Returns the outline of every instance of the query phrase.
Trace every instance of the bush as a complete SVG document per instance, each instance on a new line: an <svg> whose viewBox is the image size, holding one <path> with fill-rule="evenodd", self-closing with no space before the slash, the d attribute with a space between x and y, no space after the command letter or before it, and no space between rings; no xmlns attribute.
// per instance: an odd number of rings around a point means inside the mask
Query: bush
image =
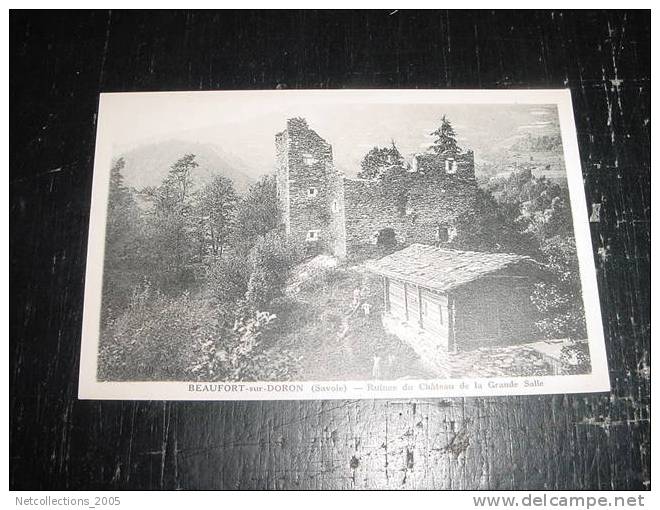
<svg viewBox="0 0 660 510"><path fill-rule="evenodd" d="M296 245L289 242L280 232L272 231L258 238L249 251L242 249L226 255L211 265L207 273L208 288L212 296L227 309L233 308L234 316L245 315L245 310L252 311L269 309L271 302L281 296L290 271L303 257L302 250Z"/></svg>
<svg viewBox="0 0 660 510"><path fill-rule="evenodd" d="M199 361L190 368L198 380L254 381L286 380L296 369L299 360L294 359L289 350L273 344L273 338L265 334L270 330L272 323L276 321L276 316L267 312L256 312L243 318L238 319L230 332L226 332L225 341L216 343L210 342L204 343L200 352Z"/></svg>
<svg viewBox="0 0 660 510"><path fill-rule="evenodd" d="M256 312L237 319L233 328L225 328L218 319L218 312L208 299L193 298L187 293L175 299L155 291L147 284L136 293L126 311L116 319L108 323L102 332L99 353L98 380L103 381L161 381L276 380L288 377L296 368L297 362L287 350L277 345L276 337L264 335L271 327L277 316L266 312Z"/></svg>
<svg viewBox="0 0 660 510"><path fill-rule="evenodd" d="M304 251L297 245L292 243L278 231L272 231L258 239L250 253L250 259L252 268L245 296L248 306L253 310L268 308L271 302L282 295L286 281L292 268L304 258Z"/></svg>
<svg viewBox="0 0 660 510"><path fill-rule="evenodd" d="M232 303L244 299L250 277L252 270L252 265L247 257L235 253L231 254L227 254L210 265L207 275L207 279L208 287L212 296L221 303Z"/></svg>
<svg viewBox="0 0 660 510"><path fill-rule="evenodd" d="M590 373L591 369L590 356L588 346L588 342L584 341L572 341L561 349L561 360L564 373L573 375L580 374Z"/></svg>
<svg viewBox="0 0 660 510"><path fill-rule="evenodd" d="M532 295L532 301L539 312L539 318L536 323L537 329L547 337L577 339L586 339L586 325L577 257L574 238L570 237L556 236L543 242L541 248L544 260L553 278L536 283Z"/></svg>
<svg viewBox="0 0 660 510"><path fill-rule="evenodd" d="M101 332L98 373L99 380L125 381L189 380L195 378L194 368L208 343L218 343L221 331L213 308L207 301L191 298L188 292L176 298L155 292L148 283L135 293L126 311L117 318L108 322Z"/></svg>

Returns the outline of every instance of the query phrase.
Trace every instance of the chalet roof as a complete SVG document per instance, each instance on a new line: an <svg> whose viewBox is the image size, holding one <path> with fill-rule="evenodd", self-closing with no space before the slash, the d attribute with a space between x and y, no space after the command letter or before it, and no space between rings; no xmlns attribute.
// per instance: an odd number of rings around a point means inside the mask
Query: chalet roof
<svg viewBox="0 0 660 510"><path fill-rule="evenodd" d="M375 261L369 261L365 264L369 270L375 273L419 285L426 288L442 291L447 291L517 264L524 264L539 268L539 264L529 257L515 254L478 252L453 250L420 244L414 244L406 248Z"/></svg>

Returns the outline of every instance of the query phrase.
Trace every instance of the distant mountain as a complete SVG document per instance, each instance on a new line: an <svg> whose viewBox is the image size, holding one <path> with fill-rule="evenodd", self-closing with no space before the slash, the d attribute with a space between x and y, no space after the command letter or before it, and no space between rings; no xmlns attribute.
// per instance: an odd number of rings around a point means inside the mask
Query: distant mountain
<svg viewBox="0 0 660 510"><path fill-rule="evenodd" d="M513 172L529 168L536 177L544 176L559 183L566 182L566 172L561 139L559 135L550 130L538 134L523 133L505 139L493 144L479 155L479 159L475 163L475 172L480 178L501 177L507 177Z"/></svg>
<svg viewBox="0 0 660 510"><path fill-rule="evenodd" d="M511 147L511 150L518 152L544 152L560 150L560 152L562 148L561 137L558 135L546 135L534 136L530 133L527 133L527 136L521 139Z"/></svg>
<svg viewBox="0 0 660 510"><path fill-rule="evenodd" d="M247 165L235 156L224 152L218 147L212 144L207 144L188 142L177 140L170 140L151 144L143 145L116 156L125 158L125 166L122 172L126 184L138 190L146 186L157 186L161 184L173 163L186 154L194 154L199 165L193 172L193 181L196 187L200 187L209 182L217 175L221 175L232 180L238 193L243 193L255 180L250 174Z"/></svg>

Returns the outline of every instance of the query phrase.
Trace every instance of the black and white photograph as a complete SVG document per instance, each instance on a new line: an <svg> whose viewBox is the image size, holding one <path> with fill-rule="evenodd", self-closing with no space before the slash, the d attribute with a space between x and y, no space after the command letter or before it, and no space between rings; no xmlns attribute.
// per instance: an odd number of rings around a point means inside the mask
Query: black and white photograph
<svg viewBox="0 0 660 510"><path fill-rule="evenodd" d="M292 4L142 5L136 3L87 9L11 9L8 16L9 330L8 502L11 508L63 506L80 509L278 507L269 491L280 492L287 510L355 500L358 507L439 506L446 509L653 508L651 445L652 188L651 83L652 13L648 5L596 5L582 10L540 5L472 5Z"/></svg>
<svg viewBox="0 0 660 510"><path fill-rule="evenodd" d="M90 231L81 378L81 397L168 398L167 387L178 398L309 398L314 395L345 396L535 393L602 391L609 388L586 210L567 91L438 92L380 90L106 94L101 96Z"/></svg>

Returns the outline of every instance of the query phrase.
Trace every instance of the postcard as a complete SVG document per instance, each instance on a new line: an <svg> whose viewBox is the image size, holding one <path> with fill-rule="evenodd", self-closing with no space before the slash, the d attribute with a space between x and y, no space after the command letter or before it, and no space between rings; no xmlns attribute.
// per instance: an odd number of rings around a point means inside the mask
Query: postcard
<svg viewBox="0 0 660 510"><path fill-rule="evenodd" d="M78 397L84 399L229 400L416 398L598 392L610 388L590 229L570 94L568 90L281 90L253 91L111 93L100 96L90 221Z"/></svg>

